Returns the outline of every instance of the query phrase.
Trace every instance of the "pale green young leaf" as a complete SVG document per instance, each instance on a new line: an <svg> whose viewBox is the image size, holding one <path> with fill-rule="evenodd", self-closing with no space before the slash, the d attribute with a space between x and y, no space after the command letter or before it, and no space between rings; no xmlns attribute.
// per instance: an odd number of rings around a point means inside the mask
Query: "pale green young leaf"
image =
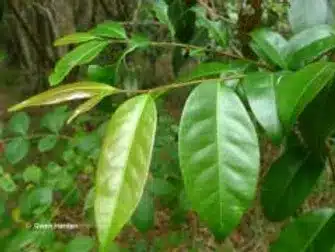
<svg viewBox="0 0 335 252"><path fill-rule="evenodd" d="M88 82L84 81L82 82L78 82L69 84L54 88L42 93L32 97L20 103L9 108L8 112L13 112L25 108L35 106L49 105L56 104L68 101L81 99L85 99L93 97L103 92L109 95L116 93L121 91L114 87L102 83L94 82Z"/></svg>
<svg viewBox="0 0 335 252"><path fill-rule="evenodd" d="M54 42L54 46L62 46L72 44L77 44L90 41L99 39L100 38L89 33L85 33L83 32L81 33L76 33L68 35L58 39Z"/></svg>
<svg viewBox="0 0 335 252"><path fill-rule="evenodd" d="M122 104L113 115L107 130L99 160L96 178L95 205L95 216L100 244L100 251L108 251L110 244L114 239L124 225L129 221L141 198L148 175L152 152L157 122L157 114L155 105L150 95L140 95L129 100Z"/></svg>
<svg viewBox="0 0 335 252"><path fill-rule="evenodd" d="M104 23L96 25L98 26L89 31L89 33L94 35L104 37L116 39L127 39L126 31L125 30L122 24L117 22L111 21L105 21Z"/></svg>
<svg viewBox="0 0 335 252"><path fill-rule="evenodd" d="M107 47L109 43L108 41L90 41L78 46L70 52L63 57L57 62L53 72L49 77L49 82L51 86L57 85L64 80L64 79L70 72L75 66L86 64L90 62L97 57L99 53Z"/></svg>

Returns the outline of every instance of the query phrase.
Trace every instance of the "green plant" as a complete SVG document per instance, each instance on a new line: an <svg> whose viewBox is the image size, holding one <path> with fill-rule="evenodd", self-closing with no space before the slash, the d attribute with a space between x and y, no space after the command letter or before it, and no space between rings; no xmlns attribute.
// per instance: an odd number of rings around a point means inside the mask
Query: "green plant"
<svg viewBox="0 0 335 252"><path fill-rule="evenodd" d="M312 27L299 24L294 31L299 32L285 39L281 34L266 28L253 29L250 45L259 60L248 59L228 51L228 37L219 27L220 22L213 22L197 8L196 1L174 1L162 2L153 9L160 21L168 25L173 41L162 42L152 41L143 34L128 34L120 22L104 22L86 33L76 33L57 40L54 45L80 44L58 62L49 78L50 86L57 86L74 67L89 63L110 44L123 44L128 46L115 65L115 78L120 81L121 67L127 66L126 56L134 51L155 47L174 47L174 66L176 74L182 63L183 54L194 56L202 62L190 73L179 77L175 83L145 90L123 89L122 84L115 87L105 83L85 81L60 86L33 97L9 109L13 112L29 107L54 104L71 100L89 99L75 110L71 119L95 106L105 97L117 94L126 94L128 98L113 114L105 130L96 171L94 198L94 208L100 251L109 251L113 241L123 227L131 220L140 229L146 230L153 224L152 217L145 219L142 213L153 213L152 196L178 195L173 190L181 191L183 181L185 193L191 207L208 226L218 240L222 240L234 230L254 199L259 176L260 156L258 134L264 133L273 143L283 147L283 152L271 167L261 184L261 200L264 213L269 220L280 221L296 215L296 211L312 190L325 168L329 153L328 139L334 130L335 120L328 112L333 100L335 63L331 62L330 52L334 49L335 34L333 27L322 23ZM164 171L163 168L151 171L156 177L148 181L150 164L153 153L158 118L155 100L172 89L195 86L184 106L178 133L178 154L181 172ZM330 208L317 210L292 220L276 242L271 246L270 251L332 251L335 241L329 238L334 231L335 210ZM26 137L29 122L22 112L12 123L21 122L20 127L12 126L13 133L20 135L9 143L5 152L9 162L16 163L20 161L29 148L29 143ZM59 130L51 130L52 136L43 139L39 146L40 151L45 151L54 147ZM47 188L41 188L32 195L45 195L45 204L51 204L50 193ZM26 178L37 180L36 169L26 171ZM32 214L41 213L47 209L37 204ZM211 48L204 46L202 42L210 40L212 44ZM157 173L170 177L169 181L160 178ZM165 198L170 202L178 202L177 198ZM21 155L16 155L14 149L19 147ZM67 185L60 184L60 189L65 189ZM150 184L155 184L154 190L150 190ZM50 169L60 170L53 164ZM291 12L298 11L292 7Z"/></svg>

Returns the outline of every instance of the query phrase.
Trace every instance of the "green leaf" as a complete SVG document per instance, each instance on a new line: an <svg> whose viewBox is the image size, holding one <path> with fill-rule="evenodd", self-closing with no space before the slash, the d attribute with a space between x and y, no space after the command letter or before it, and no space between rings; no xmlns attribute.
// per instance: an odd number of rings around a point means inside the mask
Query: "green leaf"
<svg viewBox="0 0 335 252"><path fill-rule="evenodd" d="M30 142L27 140L21 137L17 137L10 141L5 147L5 155L7 159L10 163L14 165L21 161L28 153L30 145Z"/></svg>
<svg viewBox="0 0 335 252"><path fill-rule="evenodd" d="M238 71L241 71L245 66L244 64L235 66L230 65L230 64L218 62L208 62L206 63L202 63L198 65L193 69L191 73L188 73L183 76L179 77L179 81L187 81L199 79L202 79L206 77L214 76L218 76L224 73L226 74L229 73L234 73Z"/></svg>
<svg viewBox="0 0 335 252"><path fill-rule="evenodd" d="M67 106L61 106L54 109L54 110L46 114L41 120L41 127L47 128L48 130L57 135L60 131L64 125L66 120L69 116L69 112L67 110Z"/></svg>
<svg viewBox="0 0 335 252"><path fill-rule="evenodd" d="M67 101L90 98L97 95L101 94L103 92L110 95L119 92L120 90L113 87L109 85L104 84L95 82L77 82L58 87L47 91L32 97L10 108L9 107L9 112L13 112L25 108L34 106L49 105L61 103Z"/></svg>
<svg viewBox="0 0 335 252"><path fill-rule="evenodd" d="M94 241L91 237L87 236L78 236L69 242L65 249L65 252L79 252L77 251L84 252L91 252L94 246Z"/></svg>
<svg viewBox="0 0 335 252"><path fill-rule="evenodd" d="M191 202L192 207L209 226L218 237L222 238L229 234L236 226L254 198L259 168L259 150L258 141L254 126L243 104L233 90L216 82L205 82L199 86L192 92L187 101L182 115L179 136L179 158L187 195Z"/></svg>
<svg viewBox="0 0 335 252"><path fill-rule="evenodd" d="M253 31L250 35L251 35L252 39L256 44L259 50L266 55L267 58L265 60L269 59L272 63L279 66L284 69L287 68L284 51L287 45L287 41L278 33L272 31L269 29L264 28L260 29L257 29ZM263 55L258 55L261 56Z"/></svg>
<svg viewBox="0 0 335 252"><path fill-rule="evenodd" d="M287 58L288 66L292 69L298 69L311 62L335 47L335 32L333 28L326 25L322 25L305 30L291 38L286 49Z"/></svg>
<svg viewBox="0 0 335 252"><path fill-rule="evenodd" d="M277 110L275 88L275 84L278 79L273 73L261 72L253 73L247 75L244 79L243 87L248 101L253 113L258 121L265 131L268 137L270 137L274 143L279 144L282 138L282 127L280 123Z"/></svg>
<svg viewBox="0 0 335 252"><path fill-rule="evenodd" d="M150 44L150 39L146 36L142 34L133 34L130 40L129 41L130 47L140 48L144 48L149 46Z"/></svg>
<svg viewBox="0 0 335 252"><path fill-rule="evenodd" d="M90 81L98 82L102 82L108 84L114 84L115 82L115 65L100 66L98 65L89 65L87 72L87 76Z"/></svg>
<svg viewBox="0 0 335 252"><path fill-rule="evenodd" d="M295 0L291 2L289 12L289 20L293 30L296 34L306 29L310 28L314 26L328 23L332 23L333 19L332 9L330 5L331 1L325 0Z"/></svg>
<svg viewBox="0 0 335 252"><path fill-rule="evenodd" d="M148 231L154 227L154 216L155 212L154 203L154 199L152 195L151 196L149 192L145 191L143 194L141 199L131 219L132 224L141 232L143 232L143 233Z"/></svg>
<svg viewBox="0 0 335 252"><path fill-rule="evenodd" d="M335 230L335 209L323 208L325 209L318 209L304 215L295 220L285 227L285 229L281 233L279 239L271 245L270 252L279 252L316 251L331 251L335 244L333 237Z"/></svg>
<svg viewBox="0 0 335 252"><path fill-rule="evenodd" d="M81 114L85 113L89 111L93 108L105 97L106 97L106 94L103 93L94 97L77 107L73 113L70 117L67 122L68 124L70 123L77 117Z"/></svg>
<svg viewBox="0 0 335 252"><path fill-rule="evenodd" d="M41 181L43 173L42 172L41 168L35 165L31 165L26 168L22 175L23 177L23 179L26 183L31 182L38 184Z"/></svg>
<svg viewBox="0 0 335 252"><path fill-rule="evenodd" d="M73 33L75 34L71 34L58 39L54 42L54 46L62 46L72 44L76 44L86 42L93 40L99 39L99 38L89 33Z"/></svg>
<svg viewBox="0 0 335 252"><path fill-rule="evenodd" d="M30 119L29 115L25 112L20 112L16 114L9 120L8 127L10 131L17 134L26 135L28 131L30 123Z"/></svg>
<svg viewBox="0 0 335 252"><path fill-rule="evenodd" d="M68 53L57 62L53 72L49 77L49 82L51 86L55 86L64 80L64 79L70 72L75 66L86 64L90 62L97 57L100 52L106 48L109 43L108 41L90 41L78 46L70 52Z"/></svg>
<svg viewBox="0 0 335 252"><path fill-rule="evenodd" d="M175 35L175 31L173 26L169 18L168 13L168 6L164 0L157 0L159 1L155 1L152 8L156 16L160 23L167 25L170 32L173 38Z"/></svg>
<svg viewBox="0 0 335 252"><path fill-rule="evenodd" d="M150 95L140 95L129 100L122 104L113 115L108 127L98 165L96 184L95 215L99 238L101 246L101 251L108 251L109 244L115 237L131 217L141 198L148 174L152 152L157 121L156 107Z"/></svg>
<svg viewBox="0 0 335 252"><path fill-rule="evenodd" d="M116 39L127 39L126 31L125 30L122 24L122 23L115 22L111 21L105 21L104 23L97 25L97 27L89 31L92 34L98 36L106 37Z"/></svg>
<svg viewBox="0 0 335 252"><path fill-rule="evenodd" d="M289 147L280 158L276 160L265 177L261 193L261 201L266 217L272 221L280 221L292 215L303 202L312 190L325 166L323 161L318 157L314 156L301 147L297 147Z"/></svg>
<svg viewBox="0 0 335 252"><path fill-rule="evenodd" d="M8 193L11 193L16 191L17 190L17 186L13 180L12 179L11 175L8 173L6 173L1 176L0 177L0 188L4 191Z"/></svg>
<svg viewBox="0 0 335 252"><path fill-rule="evenodd" d="M309 65L297 72L284 76L276 87L278 111L279 111L279 117L285 129L288 131L295 122L297 118L305 108L327 84L333 77L335 70L335 64L333 63L318 62Z"/></svg>
<svg viewBox="0 0 335 252"><path fill-rule="evenodd" d="M49 135L45 137L41 138L38 144L38 148L40 152L46 152L52 150L56 145L58 141L58 139L57 135Z"/></svg>
<svg viewBox="0 0 335 252"><path fill-rule="evenodd" d="M196 6L191 9L196 13L197 17L197 23L198 27L204 27L208 32L211 38L213 38L216 43L224 49L227 45L227 33L221 21L213 21L207 18L207 11L205 8Z"/></svg>
<svg viewBox="0 0 335 252"><path fill-rule="evenodd" d="M35 188L28 191L24 194L21 195L20 205L20 209L23 215L26 216L36 215L38 216L46 211L51 207L53 198L52 191L52 189L47 187L41 187L39 188Z"/></svg>

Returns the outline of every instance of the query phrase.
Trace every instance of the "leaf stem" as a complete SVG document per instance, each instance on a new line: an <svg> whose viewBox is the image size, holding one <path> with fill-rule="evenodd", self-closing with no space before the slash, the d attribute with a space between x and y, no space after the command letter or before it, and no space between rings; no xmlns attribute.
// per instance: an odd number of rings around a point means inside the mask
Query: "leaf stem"
<svg viewBox="0 0 335 252"><path fill-rule="evenodd" d="M51 134L41 133L41 134L37 134L25 136L23 138L27 140L31 140L41 138L52 135L54 134L49 133ZM56 136L60 139L68 140L72 140L72 137L65 135L58 135ZM0 139L0 143L1 141L5 143L10 141L18 137L7 137L9 138Z"/></svg>

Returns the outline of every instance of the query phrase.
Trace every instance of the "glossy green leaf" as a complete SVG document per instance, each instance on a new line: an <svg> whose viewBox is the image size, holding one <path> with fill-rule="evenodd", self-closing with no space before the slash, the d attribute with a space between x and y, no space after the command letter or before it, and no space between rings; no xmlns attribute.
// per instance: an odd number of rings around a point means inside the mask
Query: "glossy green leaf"
<svg viewBox="0 0 335 252"><path fill-rule="evenodd" d="M10 141L5 147L5 155L8 161L12 164L16 164L22 160L28 153L30 145L30 142L27 140L21 137L17 137Z"/></svg>
<svg viewBox="0 0 335 252"><path fill-rule="evenodd" d="M236 226L254 198L259 168L259 150L258 141L254 126L243 104L235 92L219 83L219 82L204 82L194 90L187 100L182 116L179 134L179 158L187 195L191 202L193 208L208 225L218 237L222 238L229 234Z"/></svg>
<svg viewBox="0 0 335 252"><path fill-rule="evenodd" d="M116 66L114 65L101 66L99 65L89 65L87 72L87 76L90 81L106 83L107 84L114 84L115 82L115 70Z"/></svg>
<svg viewBox="0 0 335 252"><path fill-rule="evenodd" d="M51 86L55 86L62 82L65 78L75 66L86 64L90 62L97 57L99 53L107 47L109 43L108 41L90 41L78 46L70 52L61 58L56 64L53 73L49 77L49 82Z"/></svg>
<svg viewBox="0 0 335 252"><path fill-rule="evenodd" d="M84 103L77 107L71 116L68 120L67 122L68 124L81 114L85 113L89 111L97 105L106 95L104 94L100 94L102 95L98 95L90 99Z"/></svg>
<svg viewBox="0 0 335 252"><path fill-rule="evenodd" d="M99 159L96 182L95 216L101 248L101 251L108 251L109 243L112 242L123 226L128 222L136 208L141 198L149 171L157 121L156 107L150 95L142 95L132 98L121 105L113 115L108 127Z"/></svg>
<svg viewBox="0 0 335 252"><path fill-rule="evenodd" d="M270 29L262 28L263 29L258 29L253 31L250 35L251 35L252 39L257 45L259 49L260 50L266 55L268 59L270 59L272 63L279 66L284 69L287 68L286 63L284 51L287 45L287 41L278 33L271 31Z"/></svg>
<svg viewBox="0 0 335 252"><path fill-rule="evenodd" d="M82 33L76 33L68 35L58 39L54 42L54 46L62 46L72 44L76 44L86 42L93 40L99 39L99 38L89 33L84 33L84 32Z"/></svg>
<svg viewBox="0 0 335 252"><path fill-rule="evenodd" d="M91 252L94 246L94 241L91 237L87 236L78 236L69 242L65 249L65 252Z"/></svg>
<svg viewBox="0 0 335 252"><path fill-rule="evenodd" d="M324 87L333 78L335 70L335 63L318 62L307 66L301 70L283 77L276 87L278 111L279 111L279 117L285 129L289 130L304 109L317 95Z"/></svg>
<svg viewBox="0 0 335 252"><path fill-rule="evenodd" d="M335 30L331 27L326 25L322 25L305 30L291 38L286 49L287 58L288 66L292 69L298 69L311 62L335 47Z"/></svg>
<svg viewBox="0 0 335 252"><path fill-rule="evenodd" d="M173 38L175 34L175 32L174 28L169 18L168 13L168 6L164 0L158 0L153 4L152 8L156 16L160 23L168 25L167 26Z"/></svg>
<svg viewBox="0 0 335 252"><path fill-rule="evenodd" d="M10 108L9 107L9 112L13 112L25 108L35 106L47 105L56 104L67 101L90 98L97 95L101 94L101 92L105 92L107 94L113 94L119 92L120 90L108 85L100 83L94 82L76 82L58 87L47 91L32 97Z"/></svg>
<svg viewBox="0 0 335 252"><path fill-rule="evenodd" d="M154 200L153 196L147 191L144 191L144 192L140 201L131 219L132 224L141 232L146 232L150 230L154 227L154 217L155 215Z"/></svg>
<svg viewBox="0 0 335 252"><path fill-rule="evenodd" d="M269 251L272 252L286 252L309 251L325 251L323 252L329 251L330 252L335 245L334 235L335 231L335 209L325 208L323 209L318 209L308 213L294 220L288 225L285 228L281 233L279 238L276 242L272 244Z"/></svg>
<svg viewBox="0 0 335 252"><path fill-rule="evenodd" d="M261 72L253 73L247 75L244 79L243 87L248 101L253 113L260 124L266 132L267 136L271 138L273 142L279 144L282 138L282 127L278 115L276 102L275 85L278 79L273 73Z"/></svg>
<svg viewBox="0 0 335 252"><path fill-rule="evenodd" d="M13 180L10 174L6 173L0 176L0 189L1 189L5 192L10 193L15 192L17 190L17 186Z"/></svg>
<svg viewBox="0 0 335 252"><path fill-rule="evenodd" d="M126 31L125 30L122 24L122 23L115 22L111 21L105 21L104 23L97 25L97 27L89 31L90 33L94 35L99 36L116 39L127 39Z"/></svg>
<svg viewBox="0 0 335 252"><path fill-rule="evenodd" d="M52 150L56 145L58 141L58 139L57 135L49 135L40 139L39 143L38 144L38 150L41 152L46 152Z"/></svg>
<svg viewBox="0 0 335 252"><path fill-rule="evenodd" d="M289 20L293 30L296 34L306 29L310 28L314 26L328 23L332 23L333 19L331 4L328 4L332 1L324 0L294 0L290 2L289 15Z"/></svg>
<svg viewBox="0 0 335 252"><path fill-rule="evenodd" d="M25 112L20 112L16 114L9 120L8 127L10 131L17 134L26 135L28 131L30 123L30 119L29 115Z"/></svg>
<svg viewBox="0 0 335 252"><path fill-rule="evenodd" d="M280 158L277 159L272 165L263 182L261 194L261 201L265 215L269 219L273 221L281 221L294 214L297 209L303 202L312 190L325 166L324 162L318 157L313 156L312 154L307 152L300 146L296 147L289 147Z"/></svg>
<svg viewBox="0 0 335 252"><path fill-rule="evenodd" d="M335 85L334 80L330 85L324 88L319 94L306 108L301 115L298 120L300 133L308 147L316 153L323 155L326 153L326 144L327 140L335 130L335 117L330 115L330 108L335 107L335 101L334 97L335 93Z"/></svg>
<svg viewBox="0 0 335 252"><path fill-rule="evenodd" d="M215 76L219 77L221 74L225 73L234 73L238 71L241 71L245 65L237 66L231 66L230 64L218 62L209 62L207 63L202 63L198 65L193 69L191 73L188 73L180 77L179 76L179 81L188 81L192 80L201 79L207 77Z"/></svg>
<svg viewBox="0 0 335 252"><path fill-rule="evenodd" d="M33 165L31 165L26 168L22 175L23 179L26 183L32 182L37 184L38 183L39 183L42 178L43 173L42 172L41 168L37 166Z"/></svg>

